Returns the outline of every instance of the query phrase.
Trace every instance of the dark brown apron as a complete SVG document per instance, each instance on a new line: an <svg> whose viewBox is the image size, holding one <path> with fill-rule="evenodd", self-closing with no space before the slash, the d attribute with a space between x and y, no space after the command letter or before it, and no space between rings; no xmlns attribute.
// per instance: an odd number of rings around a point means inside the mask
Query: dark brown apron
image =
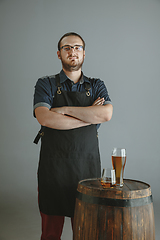
<svg viewBox="0 0 160 240"><path fill-rule="evenodd" d="M100 177L101 173L101 168L98 144L96 125L91 125L75 129L67 130L58 130L49 128L45 128L44 135L41 140L41 145L40 158L38 170L39 205L40 211L48 215L58 215L70 217L74 217L74 213L77 185L80 180L91 178ZM71 106L88 106L92 105L93 101L88 91L80 92L70 92L64 91L58 81L57 85L59 89L55 95L54 102L52 107Z"/></svg>

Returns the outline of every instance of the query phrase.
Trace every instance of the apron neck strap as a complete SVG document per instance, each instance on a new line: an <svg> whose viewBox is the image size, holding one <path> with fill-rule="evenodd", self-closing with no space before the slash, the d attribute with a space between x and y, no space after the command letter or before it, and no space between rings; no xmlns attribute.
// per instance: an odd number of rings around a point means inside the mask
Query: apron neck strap
<svg viewBox="0 0 160 240"><path fill-rule="evenodd" d="M56 80L56 84L57 88L58 88L57 93L60 94L62 93L60 89L61 89L60 77L59 74L56 74L55 76Z"/></svg>
<svg viewBox="0 0 160 240"><path fill-rule="evenodd" d="M92 88L91 87L89 82L85 82L86 96L89 97L90 95L90 91L88 91Z"/></svg>
<svg viewBox="0 0 160 240"><path fill-rule="evenodd" d="M91 89L91 87L89 82L85 82L85 88L87 91Z"/></svg>
<svg viewBox="0 0 160 240"><path fill-rule="evenodd" d="M59 74L57 74L55 75L56 81L56 83L57 87L61 87L60 78Z"/></svg>

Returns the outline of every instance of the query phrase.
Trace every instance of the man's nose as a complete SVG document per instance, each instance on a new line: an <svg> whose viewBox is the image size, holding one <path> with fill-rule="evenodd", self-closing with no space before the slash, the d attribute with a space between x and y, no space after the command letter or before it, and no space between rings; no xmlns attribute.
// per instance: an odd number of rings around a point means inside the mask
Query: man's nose
<svg viewBox="0 0 160 240"><path fill-rule="evenodd" d="M75 47L71 47L70 51L75 51Z"/></svg>

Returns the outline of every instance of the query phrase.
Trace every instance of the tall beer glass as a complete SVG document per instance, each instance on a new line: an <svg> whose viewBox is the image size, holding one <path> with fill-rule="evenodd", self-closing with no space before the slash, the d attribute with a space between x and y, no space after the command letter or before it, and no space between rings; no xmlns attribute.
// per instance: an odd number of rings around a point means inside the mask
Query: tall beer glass
<svg viewBox="0 0 160 240"><path fill-rule="evenodd" d="M126 162L126 150L121 148L114 148L112 152L112 165L114 170L115 168L116 180L116 185L122 187L123 185L123 178L124 170Z"/></svg>

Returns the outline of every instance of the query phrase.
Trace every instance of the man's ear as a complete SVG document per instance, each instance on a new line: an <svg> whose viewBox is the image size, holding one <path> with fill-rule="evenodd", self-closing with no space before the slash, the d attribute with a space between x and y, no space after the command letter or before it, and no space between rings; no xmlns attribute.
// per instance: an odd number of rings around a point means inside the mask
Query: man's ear
<svg viewBox="0 0 160 240"><path fill-rule="evenodd" d="M58 49L57 54L58 58L61 59L61 55L59 50Z"/></svg>
<svg viewBox="0 0 160 240"><path fill-rule="evenodd" d="M85 49L83 52L84 57L85 59Z"/></svg>

